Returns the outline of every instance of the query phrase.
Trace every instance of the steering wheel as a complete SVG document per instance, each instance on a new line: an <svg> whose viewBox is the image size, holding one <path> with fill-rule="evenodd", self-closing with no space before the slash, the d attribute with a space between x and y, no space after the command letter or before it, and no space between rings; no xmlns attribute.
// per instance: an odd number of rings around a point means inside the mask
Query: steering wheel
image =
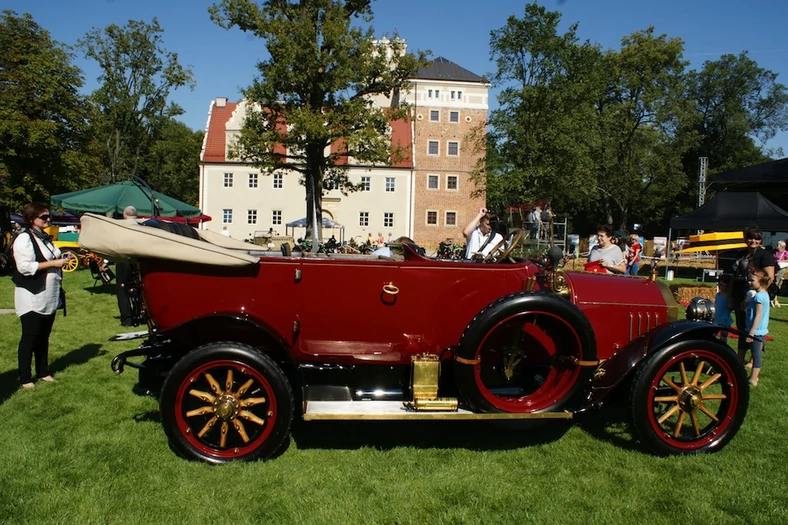
<svg viewBox="0 0 788 525"><path fill-rule="evenodd" d="M503 248L506 245L506 239L502 238L484 258L482 262L494 262L501 263L506 260L514 249L520 242L523 238L525 232L521 229L510 236L511 240L506 248ZM497 259L494 259L494 254L502 249L504 249Z"/></svg>

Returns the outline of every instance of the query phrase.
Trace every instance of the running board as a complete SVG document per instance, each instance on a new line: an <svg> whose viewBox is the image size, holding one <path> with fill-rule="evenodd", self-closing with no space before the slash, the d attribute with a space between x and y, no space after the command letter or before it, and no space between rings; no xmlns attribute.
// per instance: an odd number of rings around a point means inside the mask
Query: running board
<svg viewBox="0 0 788 525"><path fill-rule="evenodd" d="M402 401L304 401L303 419L307 421L328 420L518 420L551 419L570 419L574 416L572 412L509 413L474 413L467 410L459 409L455 411L417 411L408 409L404 406Z"/></svg>

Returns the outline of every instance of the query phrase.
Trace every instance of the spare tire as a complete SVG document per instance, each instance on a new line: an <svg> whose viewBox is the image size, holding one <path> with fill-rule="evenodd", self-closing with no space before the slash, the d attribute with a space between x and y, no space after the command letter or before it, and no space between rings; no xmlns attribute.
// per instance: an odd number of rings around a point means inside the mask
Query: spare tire
<svg viewBox="0 0 788 525"><path fill-rule="evenodd" d="M521 292L498 299L483 310L469 323L461 339L455 362L455 376L458 389L472 410L479 412L531 413L561 410L590 378L593 368L580 366L579 362L596 360L595 338L590 323L579 309L567 300L546 292Z"/></svg>

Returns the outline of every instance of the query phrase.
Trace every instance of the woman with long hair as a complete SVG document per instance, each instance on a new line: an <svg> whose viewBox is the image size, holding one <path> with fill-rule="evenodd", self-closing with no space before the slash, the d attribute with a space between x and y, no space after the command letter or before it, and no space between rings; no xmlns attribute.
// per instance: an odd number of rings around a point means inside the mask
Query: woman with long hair
<svg viewBox="0 0 788 525"><path fill-rule="evenodd" d="M61 303L61 294L62 266L67 262L44 229L49 226L51 217L47 205L40 203L31 203L26 206L22 216L27 226L27 231L18 235L13 243L13 252L15 267L12 278L15 285L15 310L21 321L22 333L18 348L19 381L22 388L31 388L35 386L31 367L33 356L35 356L35 379L50 382L55 381L48 369L48 360L49 338L57 309Z"/></svg>

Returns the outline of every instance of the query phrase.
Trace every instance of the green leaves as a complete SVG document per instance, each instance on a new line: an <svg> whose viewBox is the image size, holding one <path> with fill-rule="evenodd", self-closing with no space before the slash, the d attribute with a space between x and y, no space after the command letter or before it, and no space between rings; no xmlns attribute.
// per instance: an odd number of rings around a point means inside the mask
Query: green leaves
<svg viewBox="0 0 788 525"><path fill-rule="evenodd" d="M88 106L77 90L83 85L82 71L71 63L72 56L65 46L52 40L49 33L37 24L28 13L20 17L12 11L5 10L0 17L0 94L0 201L18 210L32 200L46 201L51 193L71 190L89 167L82 165L73 158L72 151L84 147L89 140L88 125Z"/></svg>
<svg viewBox="0 0 788 525"><path fill-rule="evenodd" d="M194 85L191 68L180 66L177 54L166 51L163 46L162 29L155 17L150 24L143 21L130 20L123 28L113 24L101 30L94 29L77 42L87 57L97 61L102 72L98 79L101 85L90 97L98 109L93 122L96 135L104 144L103 159L106 171L114 181L130 173L139 174L140 160L152 145L152 141L162 127L172 118L181 114L183 109L167 100L172 90L187 86L193 89Z"/></svg>
<svg viewBox="0 0 788 525"><path fill-rule="evenodd" d="M353 192L357 187L347 178L345 162L350 157L361 163L390 163L396 149L390 142L389 121L406 117L406 106L397 102L393 96L425 62L425 54L407 54L404 42L395 37L375 42L373 28L354 25L358 20L371 23L372 13L369 0L267 0L258 4L249 0L224 0L209 9L212 19L223 28L237 27L264 40L270 58L257 64L259 75L243 93L247 103L247 118L235 151L245 160L264 170L291 169L303 173L307 192L308 235L312 232L313 210L320 210L323 190L327 187ZM391 99L390 107L385 109L372 102L382 99Z"/></svg>

